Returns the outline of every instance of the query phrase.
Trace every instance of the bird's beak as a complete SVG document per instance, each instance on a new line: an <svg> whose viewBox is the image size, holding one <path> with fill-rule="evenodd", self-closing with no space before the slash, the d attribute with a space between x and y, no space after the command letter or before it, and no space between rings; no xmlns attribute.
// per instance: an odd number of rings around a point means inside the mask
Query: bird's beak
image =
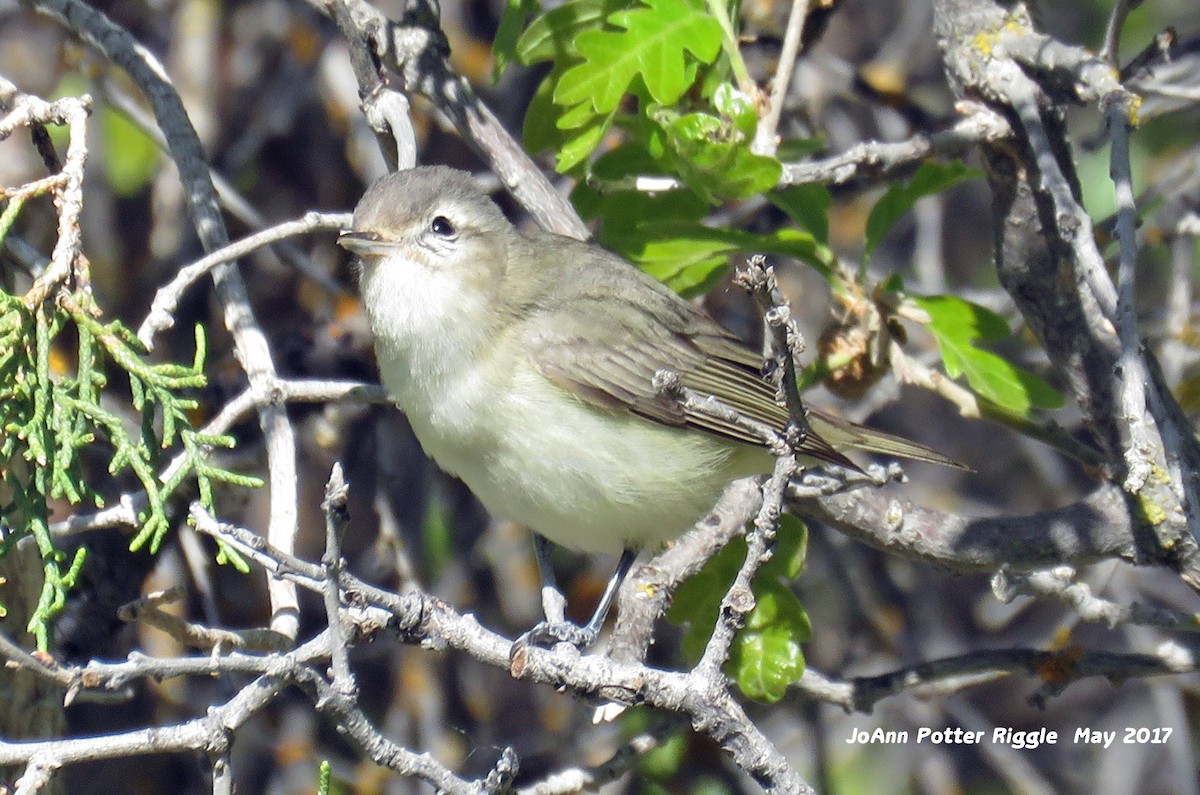
<svg viewBox="0 0 1200 795"><path fill-rule="evenodd" d="M337 241L338 245L358 256L378 255L387 253L389 249L395 246L394 242L385 240L375 233L365 232L343 231Z"/></svg>

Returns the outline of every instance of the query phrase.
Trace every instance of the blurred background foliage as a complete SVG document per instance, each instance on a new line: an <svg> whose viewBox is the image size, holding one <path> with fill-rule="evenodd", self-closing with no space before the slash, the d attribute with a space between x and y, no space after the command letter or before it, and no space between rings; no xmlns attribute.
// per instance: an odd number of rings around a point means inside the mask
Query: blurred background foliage
<svg viewBox="0 0 1200 795"><path fill-rule="evenodd" d="M557 50L511 21L497 44L502 19L533 12L532 6L483 0L446 0L440 6L454 64L570 196L604 242L690 295L699 295L722 321L753 342L762 334L754 307L728 280L729 257L761 250L785 257L784 282L815 360L845 348L863 286L960 299L960 304L921 304L934 321L903 324L909 355L933 366L955 348L966 384L1003 407L1075 427L1078 414L1058 404L1054 373L995 278L989 196L976 171L959 169L904 198L895 196L923 177L763 193L776 180L780 161L841 152L864 140L899 140L936 127L953 112L926 4L848 0L820 19L794 79L777 158L754 155L744 145L754 110L737 86L770 80L790 3L750 0L730 12L741 64L721 57L722 26L683 0L592 4L605 11L629 7L628 26L693 17L682 85L637 75L601 97L603 30ZM316 210L348 210L385 165L362 118L344 43L331 23L297 1L117 0L94 3L164 60L227 192L231 237ZM1151 746L1107 753L1066 745L1003 754L974 747L848 747L851 729L1005 725L1021 729L1176 725L1181 732L1197 728L1197 680L1077 683L1039 712L1026 702L1039 683L1012 677L936 701L896 696L864 716L792 698L755 714L783 752L829 793L1176 792L1179 783ZM462 486L430 467L398 412L376 406L292 406L300 445L301 518L298 554L319 559L324 531L318 495L335 459L346 465L354 527L343 549L353 571L394 589L415 581L491 627L515 635L538 618L537 577L525 532L487 517ZM142 104L124 77L49 21L14 3L0 1L0 74L38 96L93 95L83 229L97 305L132 327L143 319L157 287L202 253L185 215L178 178L138 120ZM1127 649L1143 630L1081 625L1054 605L996 602L982 576L956 576L882 554L813 526L804 571L793 585L813 630L803 653L812 667L850 677L987 646L1053 646L1072 640L1097 648ZM488 771L500 747L514 745L528 781L565 766L603 762L622 738L661 719L635 710L617 726L592 730L587 706L452 655L382 644L354 650L366 703L389 736L472 776ZM962 419L945 401L877 372L816 385L806 397L969 462L972 474L910 464L905 497L972 515L1020 514L1067 503L1088 490L1088 472L1048 447L996 425ZM183 502L157 557L128 551L132 535L121 529L99 530L66 545L90 550L49 645L65 661L181 652L164 634L118 621L115 608L147 591L184 583L190 596L183 613L214 626L257 627L267 620L264 579L209 564L217 552L182 526ZM248 257L240 263L282 376L375 379L370 342L346 258L329 235L316 235ZM1136 183L1157 198L1143 203L1143 325L1188 410L1200 408L1192 311L1182 329L1165 325L1168 299L1180 278L1155 234L1178 199L1197 207L1197 104L1151 118L1133 136ZM405 792L417 788L366 763L298 696L279 699L233 747L240 792L312 792L320 759L332 760L333 792ZM206 282L188 292L157 361L192 362L197 323L208 331L207 383L188 392L194 422L210 417L246 386ZM219 679L141 683L124 705L77 703L65 712L70 734L85 735L194 717L235 687ZM681 732L645 759L617 790L737 793L748 787L705 739ZM147 757L71 767L64 773L68 792L207 792L203 760ZM1093 109L1070 108L1076 157L1087 206L1098 221L1114 209L1101 121ZM24 290L23 274L53 247L56 217L44 197L26 206L0 259L4 290ZM1192 0L1147 3L1130 15L1122 40L1130 57L1169 25L1186 40L1200 35L1200 11ZM1033 5L1041 29L1066 42L1098 46L1111 4L1092 1ZM481 164L440 115L416 101L420 161L481 171ZM586 617L611 564L562 555L571 606ZM1188 604L1180 584L1122 568L1110 573L1109 593ZM262 475L266 457L252 420L233 429L238 447L214 453L214 467ZM17 186L45 174L34 148L16 136L0 143L0 185ZM222 516L254 529L266 525L265 491L216 486ZM635 174L682 177L689 190L650 195L610 187ZM662 626L651 659L662 666L683 665L687 629ZM1003 366L1035 385L1009 399L988 386ZM108 500L137 485L124 475L95 481ZM319 602L304 601L302 636L324 621ZM697 94L687 71L710 72ZM497 197L517 220L521 210L502 192ZM58 499L52 521L75 509ZM16 637L23 626L10 616L3 628ZM397 17L399 3L379 1L380 10Z"/></svg>

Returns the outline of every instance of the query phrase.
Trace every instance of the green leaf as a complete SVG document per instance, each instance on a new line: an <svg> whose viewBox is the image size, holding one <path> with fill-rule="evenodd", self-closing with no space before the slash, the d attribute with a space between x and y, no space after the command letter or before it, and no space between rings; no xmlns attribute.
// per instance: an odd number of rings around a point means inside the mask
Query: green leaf
<svg viewBox="0 0 1200 795"><path fill-rule="evenodd" d="M610 237L606 232L602 237L603 242L666 284L685 294L707 282L716 270L723 269L731 255L740 252L750 252L788 256L807 261L823 274L828 275L828 252L807 233L785 228L771 233L760 234L734 229L708 227L694 221L654 220L623 231L623 235Z"/></svg>
<svg viewBox="0 0 1200 795"><path fill-rule="evenodd" d="M922 164L907 182L893 184L873 208L866 223L864 264L868 261L888 231L920 198L943 191L967 179L980 176L980 172L957 162L943 164L930 162Z"/></svg>
<svg viewBox="0 0 1200 795"><path fill-rule="evenodd" d="M591 166L590 173L597 179L615 181L623 178L644 175L660 175L665 174L662 164L644 147L637 143L625 142L600 156ZM703 202L699 202L695 217L702 217L708 209ZM688 195L686 191L673 191L651 196L656 200L671 193L682 195ZM620 203L624 206L624 197Z"/></svg>
<svg viewBox="0 0 1200 795"><path fill-rule="evenodd" d="M159 160L159 151L153 140L128 119L110 108L106 108L101 112L102 127L105 140L105 156L103 160L107 179L114 192L123 197L133 196L145 188L157 167Z"/></svg>
<svg viewBox="0 0 1200 795"><path fill-rule="evenodd" d="M590 122L601 117L595 115L590 105L585 102L563 110L555 121L555 125L559 130L569 131L586 125Z"/></svg>
<svg viewBox="0 0 1200 795"><path fill-rule="evenodd" d="M722 274L730 256L739 252L758 252L798 258L811 264L828 277L832 255L827 248L816 243L810 234L794 229L782 229L772 233L760 234L741 230L703 226L701 221L708 209L705 201L692 190L676 190L655 194L630 190L601 191L584 182L577 185L570 198L583 217L602 219L596 238L607 247L630 260L685 295L699 292ZM597 158L590 172L601 180L616 181L630 176L662 173L662 167L642 145L627 143Z"/></svg>
<svg viewBox="0 0 1200 795"><path fill-rule="evenodd" d="M828 245L828 215L832 202L831 194L824 185L815 184L793 186L766 193L767 200L784 212L797 224L814 235L815 239L824 245Z"/></svg>
<svg viewBox="0 0 1200 795"><path fill-rule="evenodd" d="M757 128L758 116L753 98L728 83L722 83L714 90L712 98L713 107L720 113L723 118L728 120L743 140L748 141L754 137Z"/></svg>
<svg viewBox="0 0 1200 795"><path fill-rule="evenodd" d="M580 55L576 45L576 40L580 33L603 26L603 21L611 14L630 5L629 0L573 0L549 11L535 19L517 41L515 51L518 62L527 66L543 61L561 62L567 59L579 59Z"/></svg>
<svg viewBox="0 0 1200 795"><path fill-rule="evenodd" d="M795 579L802 571L806 562L808 533L805 523L791 514L782 514L777 529L771 559L760 568L760 577L779 577L789 580Z"/></svg>
<svg viewBox="0 0 1200 795"><path fill-rule="evenodd" d="M746 123L743 110L734 110L743 117L738 119L720 118L704 113L694 113L678 116L671 110L661 109L654 114L656 121L662 125L666 133L667 148L671 164L680 177L699 194L714 204L723 199L745 198L766 191L777 184L782 173L782 166L776 158L752 153L749 147L750 137L741 132Z"/></svg>
<svg viewBox="0 0 1200 795"><path fill-rule="evenodd" d="M781 524L779 541L785 548L776 548L774 557L761 569L752 586L756 603L731 645L726 670L734 677L743 693L754 699L770 702L778 701L804 671L804 660L801 644L811 639L811 623L802 605L779 575L781 571L794 570L801 543L806 536L799 521ZM688 625L681 645L686 658L691 661L698 660L711 636L723 599L745 558L747 544L739 538L715 555L700 572L685 582L678 590L667 616L672 623Z"/></svg>
<svg viewBox="0 0 1200 795"><path fill-rule="evenodd" d="M998 355L974 346L975 341L997 341L1007 339L1011 333L1005 320L990 310L954 296L936 295L932 296L908 296L912 301L927 313L930 319L929 328L937 340L947 374L953 378L965 375L968 383L978 394L1005 408L1026 416L1031 407L1058 408L1063 404L1063 396L1038 376L1012 364Z"/></svg>
<svg viewBox="0 0 1200 795"><path fill-rule="evenodd" d="M721 30L718 22L686 0L648 0L644 7L614 13L607 18L610 24L624 30L586 30L577 36L576 47L583 60L565 72L554 93L556 104L570 106L589 101L598 114L607 114L615 110L633 79L640 75L654 100L665 105L677 102L688 87L685 53L705 64L713 63L720 49Z"/></svg>
<svg viewBox="0 0 1200 795"><path fill-rule="evenodd" d="M498 81L511 62L517 58L518 40L527 17L540 9L540 0L507 0L493 41L493 81Z"/></svg>
<svg viewBox="0 0 1200 795"><path fill-rule="evenodd" d="M556 169L561 173L567 173L586 160L599 144L612 124L614 114L596 116L586 112L586 120L572 129L563 129L559 121L570 112L553 103L552 94L557 74L557 70L545 78L533 96L526 113L523 131L523 138L526 150L534 154L548 150L556 152ZM586 105L576 107L588 110Z"/></svg>
<svg viewBox="0 0 1200 795"><path fill-rule="evenodd" d="M736 635L730 649L728 666L743 693L750 698L773 704L785 695L788 686L799 679L806 667L801 644L811 639L812 630L810 621L801 603L788 587L776 580L769 580L761 584L756 580L755 592L756 606L747 617L746 624Z"/></svg>
<svg viewBox="0 0 1200 795"><path fill-rule="evenodd" d="M710 559L701 570L683 583L677 590L667 614L668 620L677 625L688 625L681 643L681 648L687 660L694 662L700 658L716 623L722 600L732 583L746 555L745 539L739 538L734 540Z"/></svg>
<svg viewBox="0 0 1200 795"><path fill-rule="evenodd" d="M611 125L613 118L613 114L603 117L593 117L583 126L569 131L557 152L555 167L559 173L567 173L585 161L601 142Z"/></svg>
<svg viewBox="0 0 1200 795"><path fill-rule="evenodd" d="M552 96L555 83L559 75L553 70L539 85L529 103L523 124L522 137L525 148L531 155L550 150L557 150L564 136L562 132L557 126L557 120L560 110L553 102Z"/></svg>

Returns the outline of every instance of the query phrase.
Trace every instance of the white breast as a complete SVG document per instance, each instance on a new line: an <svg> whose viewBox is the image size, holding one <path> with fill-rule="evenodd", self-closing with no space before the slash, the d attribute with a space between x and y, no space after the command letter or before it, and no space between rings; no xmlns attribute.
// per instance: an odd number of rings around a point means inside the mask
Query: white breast
<svg viewBox="0 0 1200 795"><path fill-rule="evenodd" d="M489 339L468 292L445 274L424 274L417 294L410 264L387 263L364 274L364 289L383 381L410 422L426 453L442 468L462 479L493 514L525 525L564 546L582 551L615 552L625 547L655 546L673 538L703 516L732 478L766 469L770 459L751 448L735 447L698 432L662 426L623 411L598 408L581 401L545 379L510 341Z"/></svg>

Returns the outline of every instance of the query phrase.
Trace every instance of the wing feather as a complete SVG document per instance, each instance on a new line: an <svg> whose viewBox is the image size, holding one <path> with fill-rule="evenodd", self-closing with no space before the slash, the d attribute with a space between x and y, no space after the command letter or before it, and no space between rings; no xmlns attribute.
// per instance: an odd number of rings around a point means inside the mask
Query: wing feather
<svg viewBox="0 0 1200 795"><path fill-rule="evenodd" d="M533 231L524 239L534 246L550 245L561 251L561 265L544 274L546 279L514 316L527 318L515 326L534 366L550 381L593 405L628 411L665 425L694 428L745 444L764 445L758 435L733 423L685 407L680 401L654 388L655 374L664 369L678 373L683 384L699 394L709 395L750 419L782 431L789 419L786 409L777 402L774 387L761 376L762 357L668 288L613 254L575 241ZM853 424L829 414L812 410L808 415L814 426L798 452L857 470L856 465L833 447L825 437L841 445L957 466L961 465L919 444Z"/></svg>

